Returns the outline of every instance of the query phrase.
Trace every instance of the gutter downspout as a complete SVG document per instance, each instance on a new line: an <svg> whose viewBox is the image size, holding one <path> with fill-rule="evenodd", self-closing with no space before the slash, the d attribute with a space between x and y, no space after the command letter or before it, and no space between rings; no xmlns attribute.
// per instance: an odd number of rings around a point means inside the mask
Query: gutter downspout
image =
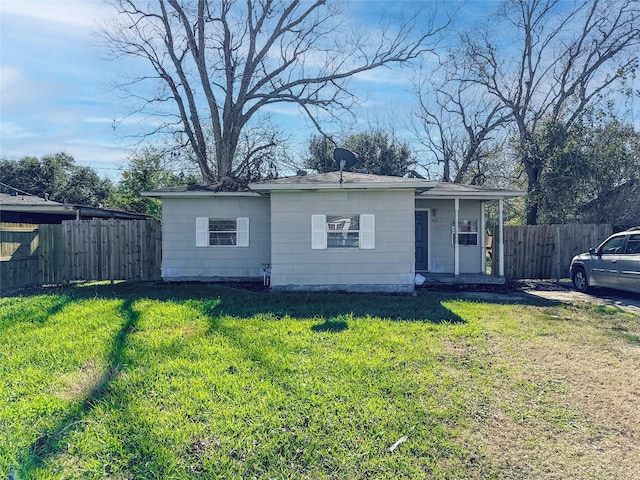
<svg viewBox="0 0 640 480"><path fill-rule="evenodd" d="M500 277L504 277L504 259L505 255L504 248L504 232L503 213L504 201L502 197L499 200L499 269L498 267Z"/></svg>
<svg viewBox="0 0 640 480"><path fill-rule="evenodd" d="M487 250L486 247L486 238L485 225L486 221L485 216L485 202L481 202L480 207L481 207L480 216L480 224L478 233L481 239L481 254L480 252L481 270L480 270L483 274L487 274L486 261Z"/></svg>
<svg viewBox="0 0 640 480"><path fill-rule="evenodd" d="M460 272L459 261L460 260L459 255L459 237L458 233L459 213L459 199L457 196L454 200L455 210L454 236L454 276L458 277Z"/></svg>

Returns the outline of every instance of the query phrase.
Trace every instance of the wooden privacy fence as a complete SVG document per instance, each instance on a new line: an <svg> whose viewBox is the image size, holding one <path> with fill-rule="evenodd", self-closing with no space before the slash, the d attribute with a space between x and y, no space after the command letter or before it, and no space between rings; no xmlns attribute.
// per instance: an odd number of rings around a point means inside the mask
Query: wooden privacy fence
<svg viewBox="0 0 640 480"><path fill-rule="evenodd" d="M564 278L569 276L568 270L572 257L600 244L607 237L612 234L612 226L607 224L573 224L569 225L504 226L504 239L505 253L504 258L505 276L508 280L521 279L555 279ZM497 245L498 231L494 231L494 244ZM493 254L493 261L495 264L497 255Z"/></svg>
<svg viewBox="0 0 640 480"><path fill-rule="evenodd" d="M40 233L40 227L50 227L46 225L16 224L0 223L0 289L22 287L42 284L43 254L44 246L41 246L41 241L44 235ZM56 258L52 254L49 258ZM55 225L51 227L60 227ZM51 241L46 243L50 245Z"/></svg>
<svg viewBox="0 0 640 480"><path fill-rule="evenodd" d="M161 231L158 222L149 220L79 220L62 222L62 234L64 245L64 268L67 280L155 280L160 278Z"/></svg>
<svg viewBox="0 0 640 480"><path fill-rule="evenodd" d="M161 246L161 232L159 222L152 220L129 220L95 219L65 221L57 225L0 224L0 289L62 283L81 280L155 280L160 278Z"/></svg>

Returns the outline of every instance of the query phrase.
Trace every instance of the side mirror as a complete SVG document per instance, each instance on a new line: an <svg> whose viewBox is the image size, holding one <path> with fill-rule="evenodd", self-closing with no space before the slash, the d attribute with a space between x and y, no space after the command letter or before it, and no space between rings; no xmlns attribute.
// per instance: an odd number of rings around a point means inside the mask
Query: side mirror
<svg viewBox="0 0 640 480"><path fill-rule="evenodd" d="M593 255L597 254L596 248L593 248L593 247L589 249L589 254Z"/></svg>

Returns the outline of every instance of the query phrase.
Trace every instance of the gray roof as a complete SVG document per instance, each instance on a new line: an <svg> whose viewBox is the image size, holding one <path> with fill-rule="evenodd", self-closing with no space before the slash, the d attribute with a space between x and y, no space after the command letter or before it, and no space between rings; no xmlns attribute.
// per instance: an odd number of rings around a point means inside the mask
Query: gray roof
<svg viewBox="0 0 640 480"><path fill-rule="evenodd" d="M59 203L54 201L48 200L32 195L25 195L21 194L13 195L4 193L0 193L0 208L7 206L32 206L55 205L63 205Z"/></svg>
<svg viewBox="0 0 640 480"><path fill-rule="evenodd" d="M349 172L342 172L342 184L340 181L341 175L339 171L320 174L306 175L299 175L249 184L250 189L257 191L323 189L351 189L374 188L379 189L398 188L423 189L433 187L437 182L420 179Z"/></svg>
<svg viewBox="0 0 640 480"><path fill-rule="evenodd" d="M71 204L65 204L31 195L15 195L0 193L0 210L7 212L38 213L38 214L59 215L71 218L75 218L79 216L83 218L90 218L94 217L105 218L134 219L144 219L149 217L143 214L131 213L116 209L93 207Z"/></svg>
<svg viewBox="0 0 640 480"><path fill-rule="evenodd" d="M322 174L298 175L248 184L250 191L233 192L221 192L218 185L194 185L164 188L152 191L141 192L142 195L154 197L213 196L254 196L275 191L372 189L411 189L416 191L417 198L469 198L487 200L523 196L525 192L433 181L422 179L393 176L387 176L350 172L342 172L342 182L340 182L340 172L331 172Z"/></svg>

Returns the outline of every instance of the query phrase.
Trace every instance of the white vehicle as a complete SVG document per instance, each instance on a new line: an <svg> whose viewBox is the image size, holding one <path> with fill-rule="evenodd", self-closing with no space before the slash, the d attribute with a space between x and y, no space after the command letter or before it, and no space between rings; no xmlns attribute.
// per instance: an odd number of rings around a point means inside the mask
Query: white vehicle
<svg viewBox="0 0 640 480"><path fill-rule="evenodd" d="M575 256L571 261L570 272L574 287L581 292L586 292L592 287L603 287L617 289L631 292L640 293L640 227L635 227L626 231L617 233L609 237L597 248L592 248L588 252Z"/></svg>

